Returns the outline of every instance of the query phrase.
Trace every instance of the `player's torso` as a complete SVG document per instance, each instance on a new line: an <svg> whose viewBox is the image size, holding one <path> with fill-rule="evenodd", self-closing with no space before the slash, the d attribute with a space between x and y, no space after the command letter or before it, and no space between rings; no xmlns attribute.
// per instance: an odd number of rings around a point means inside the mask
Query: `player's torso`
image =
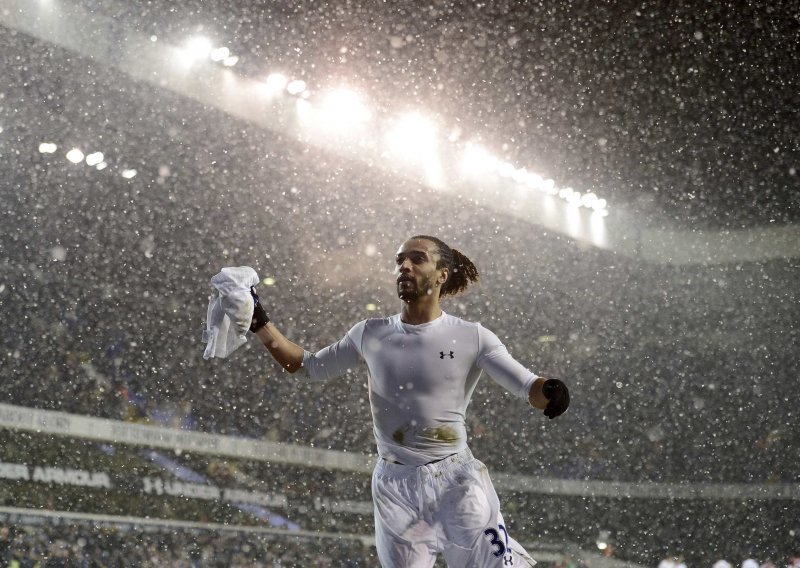
<svg viewBox="0 0 800 568"><path fill-rule="evenodd" d="M384 397L415 398L414 393L421 397L432 396L439 398L463 398L465 384L475 365L478 347L477 334L474 326L444 324L431 327L421 327L411 332L393 324L383 325L374 330L367 326L362 346L364 358L370 370L374 390Z"/></svg>
<svg viewBox="0 0 800 568"><path fill-rule="evenodd" d="M379 320L366 327L361 350L370 372L370 398L379 446L383 442L426 453L431 457L440 453L447 455L454 448L460 448L466 445L464 414L480 370L475 366L479 346L476 326L457 318L448 317L434 325L404 326L395 319Z"/></svg>

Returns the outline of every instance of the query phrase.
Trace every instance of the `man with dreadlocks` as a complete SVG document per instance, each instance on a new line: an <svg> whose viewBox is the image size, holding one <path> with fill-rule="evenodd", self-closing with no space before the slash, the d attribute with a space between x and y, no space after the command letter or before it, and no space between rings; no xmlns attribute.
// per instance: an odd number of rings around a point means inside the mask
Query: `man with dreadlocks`
<svg viewBox="0 0 800 568"><path fill-rule="evenodd" d="M404 242L396 253L397 294L402 301L400 314L358 322L341 340L313 354L285 338L268 318L254 291L255 311L251 328L276 360L291 373L301 370L312 380L327 380L341 375L365 360L369 373L369 395L379 458L372 480L377 552L383 568L431 568L440 552L451 568L469 568L533 566L534 560L508 535L500 510L499 501L485 466L473 457L467 445L465 412L482 370L513 395L524 399L551 419L563 413L569 405L569 393L563 382L536 376L513 358L495 334L479 325L442 312L440 297L459 294L479 279L478 270L469 259L434 236L418 235Z"/></svg>

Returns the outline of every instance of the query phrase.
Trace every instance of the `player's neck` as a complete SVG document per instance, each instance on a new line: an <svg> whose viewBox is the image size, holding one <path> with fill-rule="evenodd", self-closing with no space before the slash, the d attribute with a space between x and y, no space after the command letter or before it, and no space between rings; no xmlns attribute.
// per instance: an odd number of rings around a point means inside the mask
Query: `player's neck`
<svg viewBox="0 0 800 568"><path fill-rule="evenodd" d="M425 298L425 300L403 301L401 309L401 321L408 324L417 325L427 323L436 319L442 315L442 311L437 298Z"/></svg>

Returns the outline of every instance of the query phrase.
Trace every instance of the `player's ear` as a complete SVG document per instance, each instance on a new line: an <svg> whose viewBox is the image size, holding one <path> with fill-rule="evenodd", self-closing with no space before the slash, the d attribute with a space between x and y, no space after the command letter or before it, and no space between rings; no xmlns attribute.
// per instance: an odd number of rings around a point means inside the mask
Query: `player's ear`
<svg viewBox="0 0 800 568"><path fill-rule="evenodd" d="M449 270L448 268L444 268L442 269L441 270L441 274L438 280L441 285L442 283L442 285L448 280L449 276Z"/></svg>

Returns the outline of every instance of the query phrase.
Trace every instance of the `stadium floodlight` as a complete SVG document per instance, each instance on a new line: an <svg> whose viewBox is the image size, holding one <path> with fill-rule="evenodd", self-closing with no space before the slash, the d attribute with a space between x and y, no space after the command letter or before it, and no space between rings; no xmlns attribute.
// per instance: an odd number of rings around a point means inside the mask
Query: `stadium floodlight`
<svg viewBox="0 0 800 568"><path fill-rule="evenodd" d="M509 178L513 177L515 172L516 172L516 168L511 163L505 162L501 162L498 166L497 170L500 176L505 178Z"/></svg>
<svg viewBox="0 0 800 568"><path fill-rule="evenodd" d="M524 168L519 168L514 171L511 176L515 183L520 185L524 185L528 179L529 175L528 171Z"/></svg>
<svg viewBox="0 0 800 568"><path fill-rule="evenodd" d="M67 152L66 156L67 160L74 164L81 163L84 159L84 154L80 149L76 148L72 148L71 150Z"/></svg>
<svg viewBox="0 0 800 568"><path fill-rule="evenodd" d="M208 57L212 51L212 44L209 39L201 36L197 36L189 40L186 45L186 50L198 59Z"/></svg>
<svg viewBox="0 0 800 568"><path fill-rule="evenodd" d="M211 41L207 38L201 36L197 36L187 41L183 49L179 50L179 58L183 64L190 65L196 61L208 58L212 51L213 47Z"/></svg>
<svg viewBox="0 0 800 568"><path fill-rule="evenodd" d="M596 540L596 545L599 550L603 551L607 549L610 543L611 536L610 531L606 530L600 530L598 536Z"/></svg>
<svg viewBox="0 0 800 568"><path fill-rule="evenodd" d="M460 165L463 172L472 174L483 173L496 169L500 163L498 159L491 155L486 149L479 145L472 143L467 143L464 148Z"/></svg>
<svg viewBox="0 0 800 568"><path fill-rule="evenodd" d="M291 81L286 85L286 89L289 94L294 95L298 95L302 93L306 90L306 84L304 80L296 79Z"/></svg>
<svg viewBox="0 0 800 568"><path fill-rule="evenodd" d="M130 179L136 176L138 172L134 169L123 169L121 173L121 176L126 179Z"/></svg>
<svg viewBox="0 0 800 568"><path fill-rule="evenodd" d="M363 101L362 96L358 93L349 89L343 88L339 88L327 94L324 99L321 106L325 119L332 122L349 125L353 123L362 123L368 121L371 117L371 112L367 106Z"/></svg>
<svg viewBox="0 0 800 568"><path fill-rule="evenodd" d="M230 50L226 47L217 47L219 48L212 49L210 53L210 59L215 62L221 62L230 56Z"/></svg>
<svg viewBox="0 0 800 568"><path fill-rule="evenodd" d="M386 154L418 169L423 173L426 183L433 187L443 187L444 180L439 152L438 131L437 125L431 120L417 113L412 113L398 118L390 128L385 138Z"/></svg>
<svg viewBox="0 0 800 568"><path fill-rule="evenodd" d="M227 67L231 67L237 65L235 64L239 62L239 57L234 55L233 55L226 57L223 61L223 65Z"/></svg>
<svg viewBox="0 0 800 568"><path fill-rule="evenodd" d="M578 206L580 205L581 195L580 193L575 191L572 187L567 187L565 188L558 189L557 194L560 198L569 204Z"/></svg>
<svg viewBox="0 0 800 568"><path fill-rule="evenodd" d="M40 153L45 154L51 154L57 151L57 145L53 143L45 142L40 144L38 149Z"/></svg>
<svg viewBox="0 0 800 568"><path fill-rule="evenodd" d="M102 152L95 152L86 156L85 160L87 165L92 167L96 166L104 161L104 156Z"/></svg>
<svg viewBox="0 0 800 568"><path fill-rule="evenodd" d="M544 180L541 176L535 173L531 172L527 172L524 181L525 185L533 189L539 189Z"/></svg>
<svg viewBox="0 0 800 568"><path fill-rule="evenodd" d="M592 192L586 192L581 198L580 202L581 206L588 208L593 209L598 200L597 196Z"/></svg>
<svg viewBox="0 0 800 568"><path fill-rule="evenodd" d="M102 161L95 166L98 171L101 171L107 167L109 165L104 161Z"/></svg>
<svg viewBox="0 0 800 568"><path fill-rule="evenodd" d="M556 188L554 180L550 179L542 180L540 188L547 193L551 195L555 195L558 194L558 189Z"/></svg>
<svg viewBox="0 0 800 568"><path fill-rule="evenodd" d="M437 128L433 122L420 114L414 113L401 117L394 125L386 136L386 141L391 152L414 161L427 160L436 154L438 149Z"/></svg>
<svg viewBox="0 0 800 568"><path fill-rule="evenodd" d="M284 75L280 73L271 73L265 81L265 85L269 91L277 92L283 90L287 86L288 82L288 78Z"/></svg>

